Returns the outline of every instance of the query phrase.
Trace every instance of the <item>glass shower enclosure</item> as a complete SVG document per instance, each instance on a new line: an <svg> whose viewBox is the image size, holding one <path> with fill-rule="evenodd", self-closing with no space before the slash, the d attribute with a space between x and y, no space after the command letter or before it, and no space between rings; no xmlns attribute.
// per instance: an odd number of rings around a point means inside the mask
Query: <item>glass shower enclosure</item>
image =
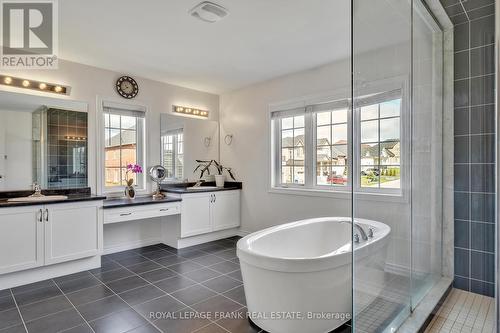
<svg viewBox="0 0 500 333"><path fill-rule="evenodd" d="M352 0L352 115L351 150L353 174L353 198L352 203L353 227L353 332L390 332L396 330L436 282L442 277L442 172L443 140L442 136L443 94L443 35L441 29L422 1L376 0ZM363 238L355 225L370 226L363 221L378 221L391 230L369 254L362 251ZM379 227L369 229L369 234L380 233Z"/></svg>

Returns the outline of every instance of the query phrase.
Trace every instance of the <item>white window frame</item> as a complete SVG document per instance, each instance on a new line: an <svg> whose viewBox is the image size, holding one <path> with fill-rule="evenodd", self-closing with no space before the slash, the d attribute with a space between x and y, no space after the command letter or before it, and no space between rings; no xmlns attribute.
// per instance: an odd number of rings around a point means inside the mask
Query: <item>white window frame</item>
<svg viewBox="0 0 500 333"><path fill-rule="evenodd" d="M182 166L183 171L183 175L179 177L176 171L177 171L176 158L178 154L178 140L177 136L182 133L183 137L183 147L185 142L184 139L184 128L177 128L175 129L169 130L161 136L161 157L162 159L161 164L163 165L164 161L163 157L165 153L164 150L163 138L166 136L173 136L172 146L173 144L173 151L172 155L173 161L172 160L173 177L168 177L164 180L169 181L174 181L184 179L185 169L184 162Z"/></svg>
<svg viewBox="0 0 500 333"><path fill-rule="evenodd" d="M148 132L149 117L148 108L145 104L130 104L121 102L114 99L102 99L97 96L97 103L96 122L98 130L98 162L97 183L98 193L111 197L123 196L125 186L105 187L105 125L104 118L105 108L110 108L128 111L144 113L144 127L142 131L138 131L138 135L141 135L142 147L138 144L137 151L138 156L141 156L142 162L143 173L138 175L141 179L142 185L141 187L136 186L136 193L140 195L144 195L148 193L148 184L146 175L147 171L148 155L147 153L149 145L147 132Z"/></svg>
<svg viewBox="0 0 500 333"><path fill-rule="evenodd" d="M351 161L347 166L352 166L352 170L348 170L348 182L346 186L322 185L316 185L316 133L314 112L310 111L311 106L326 103L348 103L348 120L351 115L351 107L349 100L345 98L346 94L338 91L326 96L300 99L295 101L272 104L269 107L270 159L270 192L277 193L347 198L353 187L356 195L367 195L371 198L379 198L386 199L392 197L399 201L408 199L411 171L410 164L411 154L410 150L411 146L410 115L402 110L410 110L410 100L408 94L409 82L406 77L396 77L365 84L362 89L356 89L356 95L362 96L363 101L369 100L371 94L377 98L381 95L399 90L401 99L400 126L400 142L401 146L400 169L400 189L360 187L360 169L360 124L359 108L354 108L353 121L356 135L352 136L353 124L348 123L348 138L353 137L353 141L348 139L348 153L354 151L354 156L348 156ZM285 115L288 110L303 108L305 116L305 146L310 148L305 150L305 185L291 184L281 184L281 165L281 150L279 121L273 121L273 113L282 111Z"/></svg>

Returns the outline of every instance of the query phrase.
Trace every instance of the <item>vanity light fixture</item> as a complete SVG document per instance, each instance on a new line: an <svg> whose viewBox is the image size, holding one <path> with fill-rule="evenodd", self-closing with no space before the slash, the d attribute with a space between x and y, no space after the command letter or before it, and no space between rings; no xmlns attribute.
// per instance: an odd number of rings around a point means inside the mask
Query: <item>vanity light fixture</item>
<svg viewBox="0 0 500 333"><path fill-rule="evenodd" d="M65 139L69 141L86 141L87 138L86 137L70 136L65 136Z"/></svg>
<svg viewBox="0 0 500 333"><path fill-rule="evenodd" d="M4 75L0 75L0 84L3 85L14 86L12 87L22 88L41 91L46 92L50 92L63 95L69 95L70 88L66 86L55 84L38 81L30 80Z"/></svg>
<svg viewBox="0 0 500 333"><path fill-rule="evenodd" d="M191 115L199 117L208 118L209 116L209 111L194 108L181 106L173 105L173 111L176 113Z"/></svg>

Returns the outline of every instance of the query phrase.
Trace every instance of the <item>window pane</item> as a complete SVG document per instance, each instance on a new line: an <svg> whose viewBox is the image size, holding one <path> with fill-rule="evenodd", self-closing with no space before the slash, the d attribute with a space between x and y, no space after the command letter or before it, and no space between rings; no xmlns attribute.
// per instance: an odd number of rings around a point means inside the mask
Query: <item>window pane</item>
<svg viewBox="0 0 500 333"><path fill-rule="evenodd" d="M301 129L295 129L294 132L294 146L304 146L304 130L303 128Z"/></svg>
<svg viewBox="0 0 500 333"><path fill-rule="evenodd" d="M293 117L290 117L286 118L282 118L281 121L281 128L284 129L288 129L293 128Z"/></svg>
<svg viewBox="0 0 500 333"><path fill-rule="evenodd" d="M293 163L295 166L304 166L304 158L305 160L304 152L304 148L300 147L302 148L294 148L294 152Z"/></svg>
<svg viewBox="0 0 500 333"><path fill-rule="evenodd" d="M120 128L120 115L110 114L110 127L116 128Z"/></svg>
<svg viewBox="0 0 500 333"><path fill-rule="evenodd" d="M107 129L105 132L105 139L106 143L105 145L106 147L119 146L120 144L120 131L117 129Z"/></svg>
<svg viewBox="0 0 500 333"><path fill-rule="evenodd" d="M328 178L331 173L331 167L332 166L327 163L322 162L318 161L317 163L316 176L316 184L319 185L328 185Z"/></svg>
<svg viewBox="0 0 500 333"><path fill-rule="evenodd" d="M380 117L383 118L385 117L400 116L401 100L402 99L396 99L390 101L384 102L380 104Z"/></svg>
<svg viewBox="0 0 500 333"><path fill-rule="evenodd" d="M379 145L377 144L362 144L361 147L360 157L360 161L361 165L370 166L377 166L379 162Z"/></svg>
<svg viewBox="0 0 500 333"><path fill-rule="evenodd" d="M293 165L293 148L285 148L281 150L281 157L282 165Z"/></svg>
<svg viewBox="0 0 500 333"><path fill-rule="evenodd" d="M362 166L361 169L361 177L360 182L362 187L374 187L378 188L379 186L379 179L380 173L378 168L377 167L367 166Z"/></svg>
<svg viewBox="0 0 500 333"><path fill-rule="evenodd" d="M399 140L400 136L400 118L391 118L389 119L384 119L380 120L380 141L382 142L390 140Z"/></svg>
<svg viewBox="0 0 500 333"><path fill-rule="evenodd" d="M333 129L333 134L332 143L335 144L346 144L347 142L347 124L344 124L340 125L334 125L332 131Z"/></svg>
<svg viewBox="0 0 500 333"><path fill-rule="evenodd" d="M298 167L296 166L293 168L294 172L294 183L297 184L304 184L305 178L304 167Z"/></svg>
<svg viewBox="0 0 500 333"><path fill-rule="evenodd" d="M362 143L367 142L377 142L378 140L378 120L374 120L376 121L371 121L361 122L361 141Z"/></svg>
<svg viewBox="0 0 500 333"><path fill-rule="evenodd" d="M134 130L122 130L121 133L121 143L122 145L126 145L135 144L137 140L136 135L137 132Z"/></svg>
<svg viewBox="0 0 500 333"><path fill-rule="evenodd" d="M137 162L137 153L136 146L135 144L133 145L129 145L126 147L122 147L121 152L121 166L125 166L125 167L129 164L136 164Z"/></svg>
<svg viewBox="0 0 500 333"><path fill-rule="evenodd" d="M136 128L136 117L126 116L121 116L121 128L124 129L131 129L135 130Z"/></svg>
<svg viewBox="0 0 500 333"><path fill-rule="evenodd" d="M318 167L320 165L327 164L331 164L331 151L330 146L318 146L317 148L317 152L316 157Z"/></svg>
<svg viewBox="0 0 500 333"><path fill-rule="evenodd" d="M109 187L126 185L126 166L129 164L137 164L142 165L142 161L138 155L138 149L139 139L137 135L140 127L143 131L144 119L131 116L109 114L105 114L105 123L110 126L104 128L105 136L105 186ZM141 187L143 178L129 172L128 179L133 179L135 185ZM165 150L171 149L171 142L162 138L162 149Z"/></svg>
<svg viewBox="0 0 500 333"><path fill-rule="evenodd" d="M378 104L374 104L376 105L370 105L362 107L361 108L361 120L377 119L379 117L378 112Z"/></svg>
<svg viewBox="0 0 500 333"><path fill-rule="evenodd" d="M401 161L400 160L400 142L398 141L396 142L389 142L381 143L380 146L380 163L383 165L400 165Z"/></svg>
<svg viewBox="0 0 500 333"><path fill-rule="evenodd" d="M401 187L400 180L400 167L398 166L387 166L389 167L381 168L380 183L380 187L383 188L399 188Z"/></svg>
<svg viewBox="0 0 500 333"><path fill-rule="evenodd" d="M347 109L342 109L340 110L336 110L332 112L332 123L344 123L348 122L347 116L348 117L347 113Z"/></svg>
<svg viewBox="0 0 500 333"><path fill-rule="evenodd" d="M293 147L293 130L285 130L283 131L282 132L282 147Z"/></svg>
<svg viewBox="0 0 500 333"><path fill-rule="evenodd" d="M347 165L347 158L348 154L347 152L348 146L346 145L335 145L331 147L332 155L332 163L335 165Z"/></svg>
<svg viewBox="0 0 500 333"><path fill-rule="evenodd" d="M105 170L105 185L106 187L115 186L119 186L121 178L120 173L120 168L110 168L106 167Z"/></svg>
<svg viewBox="0 0 500 333"><path fill-rule="evenodd" d="M285 184L289 184L292 183L293 175L293 167L282 167L281 182L281 183Z"/></svg>
<svg viewBox="0 0 500 333"><path fill-rule="evenodd" d="M329 145L331 144L330 140L331 136L331 128L328 124L328 126L323 126L317 127L317 144L318 146L323 145Z"/></svg>
<svg viewBox="0 0 500 333"><path fill-rule="evenodd" d="M318 112L320 113L316 113L316 121L318 126L322 125L326 125L331 123L330 117L331 113L329 112Z"/></svg>
<svg viewBox="0 0 500 333"><path fill-rule="evenodd" d="M303 116L295 116L294 119L294 127L296 128L300 127L304 127L304 121L305 117Z"/></svg>
<svg viewBox="0 0 500 333"><path fill-rule="evenodd" d="M347 175L347 168L346 166L342 167L336 166L332 166L332 171L330 176L328 180L329 184L339 186L343 186L347 185L348 180Z"/></svg>
<svg viewBox="0 0 500 333"><path fill-rule="evenodd" d="M104 121L105 127L110 127L110 125L109 114L105 113L104 114Z"/></svg>

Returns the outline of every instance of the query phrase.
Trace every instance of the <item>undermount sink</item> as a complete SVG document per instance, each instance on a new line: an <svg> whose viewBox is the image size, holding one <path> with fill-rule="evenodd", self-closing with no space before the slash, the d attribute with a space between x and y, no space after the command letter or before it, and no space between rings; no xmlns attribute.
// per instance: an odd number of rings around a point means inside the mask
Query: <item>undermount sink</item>
<svg viewBox="0 0 500 333"><path fill-rule="evenodd" d="M7 200L10 202L42 202L47 201L62 200L66 200L68 197L64 195L48 195L44 196L31 196L23 197L11 198Z"/></svg>
<svg viewBox="0 0 500 333"><path fill-rule="evenodd" d="M199 190L211 190L218 189L218 187L216 186L196 186L198 187L193 186L192 187L188 187L185 189L190 190L194 190L192 191Z"/></svg>

